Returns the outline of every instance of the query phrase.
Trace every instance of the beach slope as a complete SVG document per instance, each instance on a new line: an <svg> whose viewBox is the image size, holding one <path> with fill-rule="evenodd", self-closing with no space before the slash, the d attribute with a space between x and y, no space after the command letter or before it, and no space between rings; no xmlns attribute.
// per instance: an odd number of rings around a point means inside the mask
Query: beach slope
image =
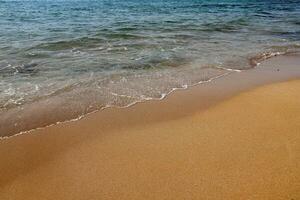
<svg viewBox="0 0 300 200"><path fill-rule="evenodd" d="M269 84L234 96L207 109L196 111L192 114L176 118L171 117L160 121L146 122L142 120L151 112L142 106L134 111L128 111L127 125L121 121L113 125L99 126L100 122L92 118L78 122L50 127L34 131L30 134L26 134L1 141L0 148L0 199L28 200L41 199L62 199L66 200L85 199L181 199L296 199L300 197L300 80L287 81L289 82ZM132 112L140 117L139 123L132 125L131 118Z"/></svg>

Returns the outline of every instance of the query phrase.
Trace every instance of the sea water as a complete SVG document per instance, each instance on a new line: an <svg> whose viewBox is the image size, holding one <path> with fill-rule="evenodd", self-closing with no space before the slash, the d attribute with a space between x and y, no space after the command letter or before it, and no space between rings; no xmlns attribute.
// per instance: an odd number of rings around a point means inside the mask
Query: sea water
<svg viewBox="0 0 300 200"><path fill-rule="evenodd" d="M160 99L176 88L183 88L231 73L252 68L263 59L275 55L300 50L300 1L258 0L101 0L0 0L0 136L8 135L53 123L77 118L93 111L112 106L124 107L147 99Z"/></svg>

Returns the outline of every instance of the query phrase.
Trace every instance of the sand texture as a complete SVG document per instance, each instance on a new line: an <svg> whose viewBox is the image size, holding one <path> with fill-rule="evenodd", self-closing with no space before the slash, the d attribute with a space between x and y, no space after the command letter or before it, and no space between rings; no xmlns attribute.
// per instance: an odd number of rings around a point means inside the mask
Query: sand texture
<svg viewBox="0 0 300 200"><path fill-rule="evenodd" d="M206 109L197 111L191 114L177 118L167 117L163 120L150 122L146 120L148 114L154 112L147 110L147 106L141 104L122 112L128 113L127 119L104 126L96 116L74 123L69 123L59 126L53 126L30 133L0 141L0 200L26 200L61 199L68 200L85 199L89 200L108 199L257 199L278 199L287 200L300 199L300 80L289 81L260 87L242 93ZM164 103L157 103L157 114ZM132 120L138 121L137 125Z"/></svg>

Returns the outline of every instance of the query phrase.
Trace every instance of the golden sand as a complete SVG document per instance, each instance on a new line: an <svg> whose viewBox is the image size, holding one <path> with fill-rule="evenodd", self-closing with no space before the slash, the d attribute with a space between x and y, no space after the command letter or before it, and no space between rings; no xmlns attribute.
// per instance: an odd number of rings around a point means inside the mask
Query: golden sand
<svg viewBox="0 0 300 200"><path fill-rule="evenodd" d="M96 115L87 118L80 121L46 128L35 131L31 134L27 134L0 141L0 200L37 200L52 199L62 200L139 199L180 199L269 199L296 200L300 198L300 80L286 82L267 85L250 91L244 92L205 110L197 109L191 114L174 117L162 114L164 102L156 102L155 110L148 110L149 106L141 104L134 108L121 111L121 115L114 124L108 124ZM148 121L149 115L157 115L159 121ZM183 107L180 112L185 112ZM127 112L129 117L124 116Z"/></svg>

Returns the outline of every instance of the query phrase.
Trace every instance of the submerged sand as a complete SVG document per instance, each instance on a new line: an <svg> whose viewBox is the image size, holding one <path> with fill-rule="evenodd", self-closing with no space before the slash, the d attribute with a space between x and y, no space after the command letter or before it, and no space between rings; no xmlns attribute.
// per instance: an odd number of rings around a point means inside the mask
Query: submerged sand
<svg viewBox="0 0 300 200"><path fill-rule="evenodd" d="M240 94L207 109L198 111L184 117L163 120L159 122L143 123L143 119L150 111L141 106L134 114L139 114L141 119L138 125L126 126L116 123L113 128L98 129L100 122L96 123L91 119L77 123L51 127L28 134L1 141L0 148L0 199L20 199L24 200L45 199L90 199L201 199L300 199L300 80L286 82L268 85Z"/></svg>

